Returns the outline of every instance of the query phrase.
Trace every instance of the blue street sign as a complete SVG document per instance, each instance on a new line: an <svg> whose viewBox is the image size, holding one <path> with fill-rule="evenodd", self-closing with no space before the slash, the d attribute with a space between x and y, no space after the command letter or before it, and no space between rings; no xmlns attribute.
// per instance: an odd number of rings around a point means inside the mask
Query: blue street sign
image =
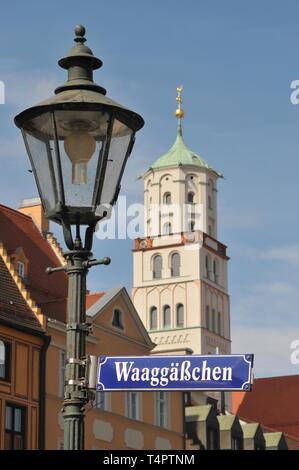
<svg viewBox="0 0 299 470"><path fill-rule="evenodd" d="M175 390L237 390L250 391L252 382L253 354L244 354L240 355L215 355L151 356L112 357L100 356L98 362L98 375L97 390L109 391L126 390L136 391Z"/></svg>

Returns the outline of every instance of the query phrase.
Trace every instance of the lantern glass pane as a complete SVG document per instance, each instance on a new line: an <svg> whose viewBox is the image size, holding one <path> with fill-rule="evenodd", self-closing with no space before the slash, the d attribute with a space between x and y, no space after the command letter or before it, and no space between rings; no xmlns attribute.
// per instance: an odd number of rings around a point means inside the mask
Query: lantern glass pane
<svg viewBox="0 0 299 470"><path fill-rule="evenodd" d="M57 175L55 160L53 157L53 146L48 139L42 140L28 132L24 132L23 134L26 146L28 151L37 185L44 209L46 213L54 210L58 202L59 196L58 198Z"/></svg>
<svg viewBox="0 0 299 470"><path fill-rule="evenodd" d="M103 184L102 189L99 193L99 205L112 205L115 201L115 197L119 187L121 178L126 162L129 145L131 141L133 131L122 123L115 119L113 123L112 133L107 162L105 174L103 180Z"/></svg>

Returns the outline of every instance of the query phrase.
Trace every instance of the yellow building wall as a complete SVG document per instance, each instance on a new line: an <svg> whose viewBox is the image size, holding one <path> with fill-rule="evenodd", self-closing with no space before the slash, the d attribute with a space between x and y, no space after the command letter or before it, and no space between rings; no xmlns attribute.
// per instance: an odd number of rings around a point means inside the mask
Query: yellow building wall
<svg viewBox="0 0 299 470"><path fill-rule="evenodd" d="M4 449L5 425L5 414L6 404L12 404L21 406L25 408L25 449L38 450L38 445L39 431L38 427L39 411L39 385L40 350L43 343L42 338L37 337L4 325L0 325L0 339L8 342L11 346L10 378L8 381L0 379L0 449Z"/></svg>

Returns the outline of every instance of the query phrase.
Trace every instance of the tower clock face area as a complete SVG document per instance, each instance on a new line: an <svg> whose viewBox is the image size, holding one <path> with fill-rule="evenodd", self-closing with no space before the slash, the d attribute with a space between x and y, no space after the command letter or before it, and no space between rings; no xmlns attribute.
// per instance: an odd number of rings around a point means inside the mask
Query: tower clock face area
<svg viewBox="0 0 299 470"><path fill-rule="evenodd" d="M182 87L178 87L177 130L175 142L167 152L154 161L144 175L145 234L143 238L135 240L133 255L134 285L132 295L135 306L153 341L156 345L155 352L171 352L175 354L210 354L230 352L230 323L229 300L227 285L227 247L218 240L217 221L217 184L222 175L215 170L198 154L189 149L183 140L182 121L184 114L182 107Z"/></svg>

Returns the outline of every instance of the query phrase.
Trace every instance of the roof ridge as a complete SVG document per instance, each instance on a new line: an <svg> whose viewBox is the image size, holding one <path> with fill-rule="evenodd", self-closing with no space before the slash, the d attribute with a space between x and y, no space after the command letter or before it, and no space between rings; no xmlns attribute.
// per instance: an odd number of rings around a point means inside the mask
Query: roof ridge
<svg viewBox="0 0 299 470"><path fill-rule="evenodd" d="M0 210L1 208L8 212L12 212L22 217L28 218L29 220L33 220L31 216L23 213L21 212L17 209L12 208L7 206L0 203Z"/></svg>
<svg viewBox="0 0 299 470"><path fill-rule="evenodd" d="M263 380L263 381L268 380L274 380L284 378L282 379L288 378L292 378L296 377L299 378L299 374L288 374L284 375L281 375L269 377L263 377L255 378L254 381L258 381Z"/></svg>

